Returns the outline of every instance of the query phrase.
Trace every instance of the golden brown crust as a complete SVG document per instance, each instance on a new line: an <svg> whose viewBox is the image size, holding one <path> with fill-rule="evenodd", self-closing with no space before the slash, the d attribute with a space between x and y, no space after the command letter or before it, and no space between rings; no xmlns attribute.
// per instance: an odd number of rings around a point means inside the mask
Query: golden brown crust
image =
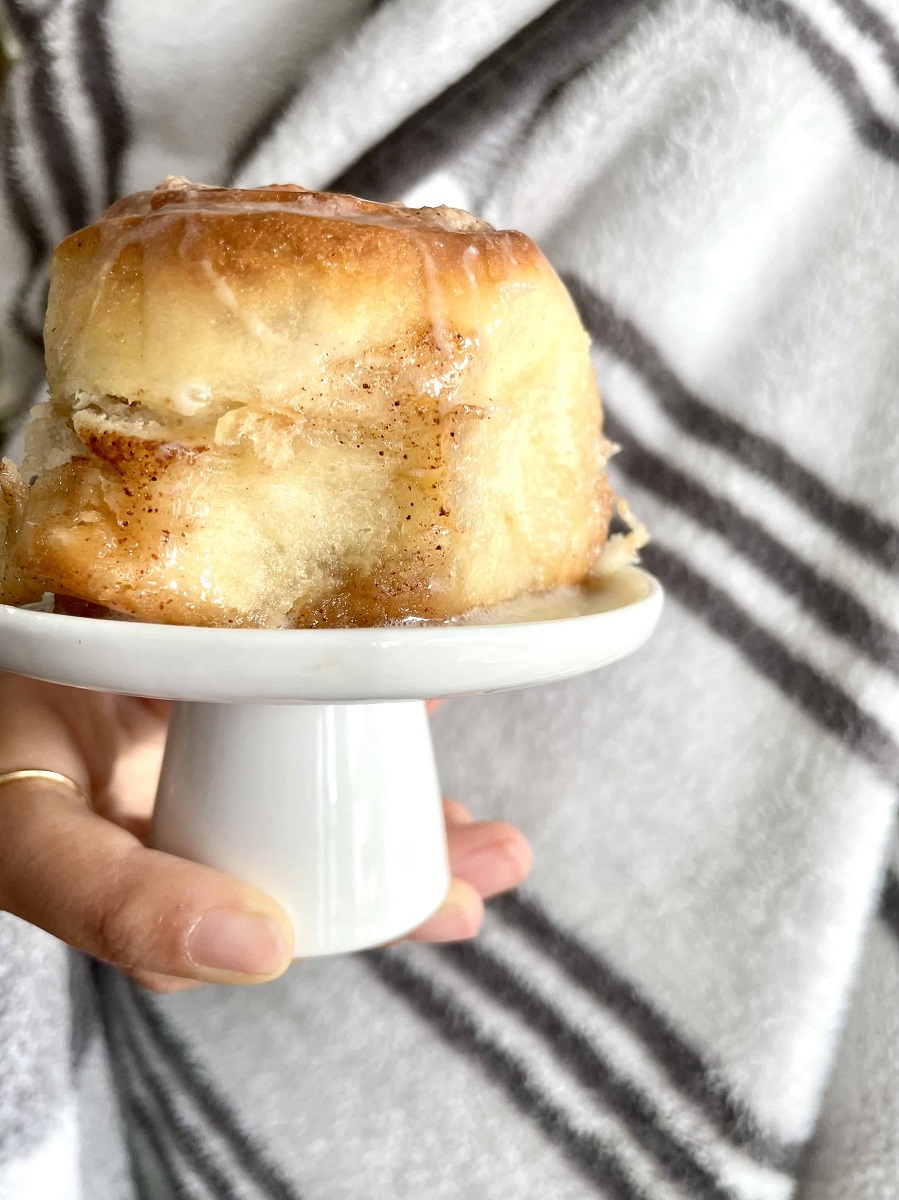
<svg viewBox="0 0 899 1200"><path fill-rule="evenodd" d="M14 560L13 551L20 529L27 496L27 488L14 464L8 459L0 459L0 603L15 605L35 602L41 598L42 589L36 579L26 570L19 569Z"/></svg>
<svg viewBox="0 0 899 1200"><path fill-rule="evenodd" d="M481 227L454 229L446 210L414 210L282 186L249 190L179 187L141 193L118 202L99 221L65 239L54 254L46 329L48 382L53 396L113 395L186 416L218 411L233 401L295 402L305 396L314 404L333 379L334 369L317 351L348 366L360 356L368 360L362 375L375 371L370 349L382 347L382 361L394 367L397 338L412 347L418 341L427 360L419 365L439 381L454 374L465 345L511 287L544 286L552 271L534 244L522 234ZM356 404L371 409L374 399L345 368L345 382Z"/></svg>
<svg viewBox="0 0 899 1200"><path fill-rule="evenodd" d="M283 186L236 192L169 181L159 189L120 200L96 224L65 239L54 256L46 331L50 403L30 431L28 471L37 474L15 541L15 562L42 579L46 590L146 620L225 625L377 624L413 616L438 619L536 590L577 582L589 573L606 539L613 498L604 473L606 451L587 341L568 294L537 247L521 233L498 231L453 210L413 210Z"/></svg>

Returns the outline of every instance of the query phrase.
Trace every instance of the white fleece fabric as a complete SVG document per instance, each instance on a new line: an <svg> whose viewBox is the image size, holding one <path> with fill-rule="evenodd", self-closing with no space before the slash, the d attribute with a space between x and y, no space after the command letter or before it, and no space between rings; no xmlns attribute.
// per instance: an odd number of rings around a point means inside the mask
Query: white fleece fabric
<svg viewBox="0 0 899 1200"><path fill-rule="evenodd" d="M300 964L268 987L152 999L12 918L0 918L0 1196L3 1200L177 1198L580 1200L888 1200L899 1195L899 883L895 845L899 734L899 10L894 0L509 0L501 4L350 0L186 5L170 0L59 0L47 8L6 0L6 26L19 47L4 101L7 131L0 203L0 410L11 438L42 386L38 337L48 249L79 215L91 220L113 196L178 172L205 182L296 182L423 204L455 203L537 237L568 284L590 332L611 434L621 445L614 482L654 533L645 558L669 593L656 638L635 658L569 684L448 703L433 721L444 788L478 813L518 823L535 844L535 874L522 893L491 906L481 939L463 948L400 947L369 955Z"/></svg>

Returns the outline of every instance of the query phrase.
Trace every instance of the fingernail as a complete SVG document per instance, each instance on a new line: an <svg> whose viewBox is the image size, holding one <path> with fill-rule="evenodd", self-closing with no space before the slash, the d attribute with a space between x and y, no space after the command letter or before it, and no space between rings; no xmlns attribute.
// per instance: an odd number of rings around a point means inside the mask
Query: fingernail
<svg viewBox="0 0 899 1200"><path fill-rule="evenodd" d="M245 975L268 975L277 971L283 962L284 942L281 927L277 921L266 915L234 910L210 910L198 920L190 932L187 943L187 955L192 964L200 968Z"/></svg>

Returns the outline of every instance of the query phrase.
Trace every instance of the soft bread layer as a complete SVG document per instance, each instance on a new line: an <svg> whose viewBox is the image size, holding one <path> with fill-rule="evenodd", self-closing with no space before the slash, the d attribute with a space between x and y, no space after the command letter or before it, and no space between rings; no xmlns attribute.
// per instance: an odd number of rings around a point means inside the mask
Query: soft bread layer
<svg viewBox="0 0 899 1200"><path fill-rule="evenodd" d="M520 234L497 233L461 214L412 211L287 188L237 193L177 186L121 201L99 223L65 240L54 259L47 327L50 404L35 411L26 470L39 476L27 496L15 541L15 561L51 590L143 619L181 623L249 625L377 624L415 616L440 619L534 590L578 582L590 572L606 538L613 500L604 473L606 445L585 335L566 291L534 244Z"/></svg>

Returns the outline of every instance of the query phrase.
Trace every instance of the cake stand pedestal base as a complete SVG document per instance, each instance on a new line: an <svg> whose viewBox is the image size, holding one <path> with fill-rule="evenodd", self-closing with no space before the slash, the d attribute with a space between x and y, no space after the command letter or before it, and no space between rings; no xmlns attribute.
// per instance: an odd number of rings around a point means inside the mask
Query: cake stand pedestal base
<svg viewBox="0 0 899 1200"><path fill-rule="evenodd" d="M340 953L386 943L411 931L439 907L450 881L442 806L424 702L418 700L391 703L302 705L175 703L150 837L155 848L225 871L268 892L289 912L295 926L297 957Z"/></svg>

